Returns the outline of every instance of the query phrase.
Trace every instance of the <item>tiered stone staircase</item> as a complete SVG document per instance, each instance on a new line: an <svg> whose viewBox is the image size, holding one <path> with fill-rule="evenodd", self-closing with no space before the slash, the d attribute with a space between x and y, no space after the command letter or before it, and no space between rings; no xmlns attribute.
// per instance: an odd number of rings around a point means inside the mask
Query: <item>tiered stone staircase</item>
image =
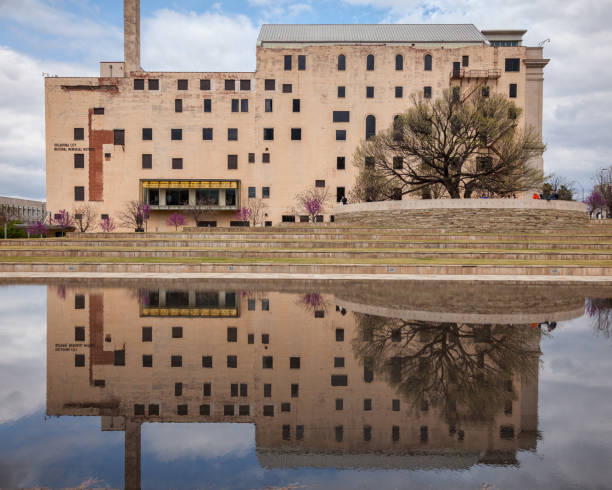
<svg viewBox="0 0 612 490"><path fill-rule="evenodd" d="M273 272L292 270L311 272L389 273L474 274L612 275L612 226L588 226L563 233L523 234L459 234L401 228L367 228L308 225L293 225L267 228L210 228L189 232L165 233L112 233L70 234L66 238L0 240L0 270L11 270L9 264L37 264L36 270L44 264L58 266L62 264L91 264L87 269L94 270L93 265L108 267L124 264L126 271L138 264L141 270L163 270L190 265L192 270L228 270L228 263L244 271Z"/></svg>

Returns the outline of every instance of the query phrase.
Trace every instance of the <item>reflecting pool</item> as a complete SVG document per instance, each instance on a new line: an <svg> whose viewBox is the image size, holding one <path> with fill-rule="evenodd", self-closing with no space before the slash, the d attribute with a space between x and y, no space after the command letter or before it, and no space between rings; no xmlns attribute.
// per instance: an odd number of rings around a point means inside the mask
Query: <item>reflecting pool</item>
<svg viewBox="0 0 612 490"><path fill-rule="evenodd" d="M250 283L249 282L83 282L0 286L0 487L267 488L611 488L612 471L612 290L564 286L504 286L439 283Z"/></svg>

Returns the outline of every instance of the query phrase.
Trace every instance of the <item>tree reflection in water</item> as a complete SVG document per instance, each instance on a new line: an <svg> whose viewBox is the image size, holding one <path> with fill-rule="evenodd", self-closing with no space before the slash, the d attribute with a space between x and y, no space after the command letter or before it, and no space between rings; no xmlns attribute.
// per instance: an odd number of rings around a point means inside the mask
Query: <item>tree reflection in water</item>
<svg viewBox="0 0 612 490"><path fill-rule="evenodd" d="M425 321L408 321L365 314L356 313L360 336L353 339L353 349L363 365L366 380L376 373L384 378L418 409L425 411L430 407L439 409L450 425L454 426L462 421L489 420L502 410L511 410L511 402L516 399L512 379L528 380L537 376L541 329L523 325L483 325L460 323L440 323Z"/></svg>
<svg viewBox="0 0 612 490"><path fill-rule="evenodd" d="M593 318L593 327L596 332L603 334L606 338L610 338L612 326L612 298L586 298L586 311L589 317Z"/></svg>

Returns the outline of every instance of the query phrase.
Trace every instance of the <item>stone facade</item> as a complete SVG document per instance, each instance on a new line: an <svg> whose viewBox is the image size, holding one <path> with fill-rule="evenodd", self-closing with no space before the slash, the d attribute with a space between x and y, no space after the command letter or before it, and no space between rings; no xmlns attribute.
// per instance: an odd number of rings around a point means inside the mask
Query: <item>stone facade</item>
<svg viewBox="0 0 612 490"><path fill-rule="evenodd" d="M374 116L378 132L390 126L394 116L408 109L410 96L429 87L434 98L450 87L459 86L464 97L487 84L491 91L508 95L510 84L516 84L515 104L523 109L522 122L542 131L542 69L548 61L542 57L542 48L515 45L502 47L481 43L456 42L402 43L361 42L260 44L256 48L256 72L148 72L140 69L137 1L126 1L126 62L101 62L101 77L45 79L47 192L50 211L70 210L86 201L99 213L116 217L128 200L146 200L154 205L149 230L171 230L164 222L171 212L182 212L190 225L196 225L191 210L200 204L205 210L197 220L225 227L235 219L235 212L253 195L268 204L263 221L270 225L300 214L294 208L296 194L320 184L329 190L330 203L349 191L360 169L352 163L354 150L366 134L366 116ZM519 59L519 71L505 71L505 59ZM348 111L348 122L333 122L333 111ZM212 204L198 203L198 196L208 195L213 191ZM338 70L338 56L346 56L346 70ZM424 70L425 55L432 56L432 70ZM366 69L367 56L374 55L374 70ZM344 140L336 140L336 130L347 132ZM396 56L401 55L401 70L396 69ZM462 64L457 76L452 75L457 63ZM366 97L367 87L372 87L374 97ZM542 169L542 160L539 156L533 164ZM285 59L291 59L291 69L285 69ZM298 59L304 59L303 70L298 65ZM143 135L143 129L151 129L151 135ZM344 87L344 96L339 97L339 87Z"/></svg>

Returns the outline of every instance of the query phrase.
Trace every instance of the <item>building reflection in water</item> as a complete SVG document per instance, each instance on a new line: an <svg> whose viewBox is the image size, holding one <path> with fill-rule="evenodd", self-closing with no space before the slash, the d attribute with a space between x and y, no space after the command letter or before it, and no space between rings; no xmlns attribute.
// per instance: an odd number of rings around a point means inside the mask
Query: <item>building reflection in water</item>
<svg viewBox="0 0 612 490"><path fill-rule="evenodd" d="M141 424L145 422L217 423L224 422L256 424L256 451L261 466L272 468L307 466L345 468L466 468L474 464L516 464L517 450L536 450L540 327L526 323L510 325L506 317L479 315L470 322L466 316L432 312L425 317L406 311L390 311L343 302L333 294L152 289L80 289L48 294L47 415L101 416L101 429L125 431L125 482L128 489L140 487Z"/></svg>

